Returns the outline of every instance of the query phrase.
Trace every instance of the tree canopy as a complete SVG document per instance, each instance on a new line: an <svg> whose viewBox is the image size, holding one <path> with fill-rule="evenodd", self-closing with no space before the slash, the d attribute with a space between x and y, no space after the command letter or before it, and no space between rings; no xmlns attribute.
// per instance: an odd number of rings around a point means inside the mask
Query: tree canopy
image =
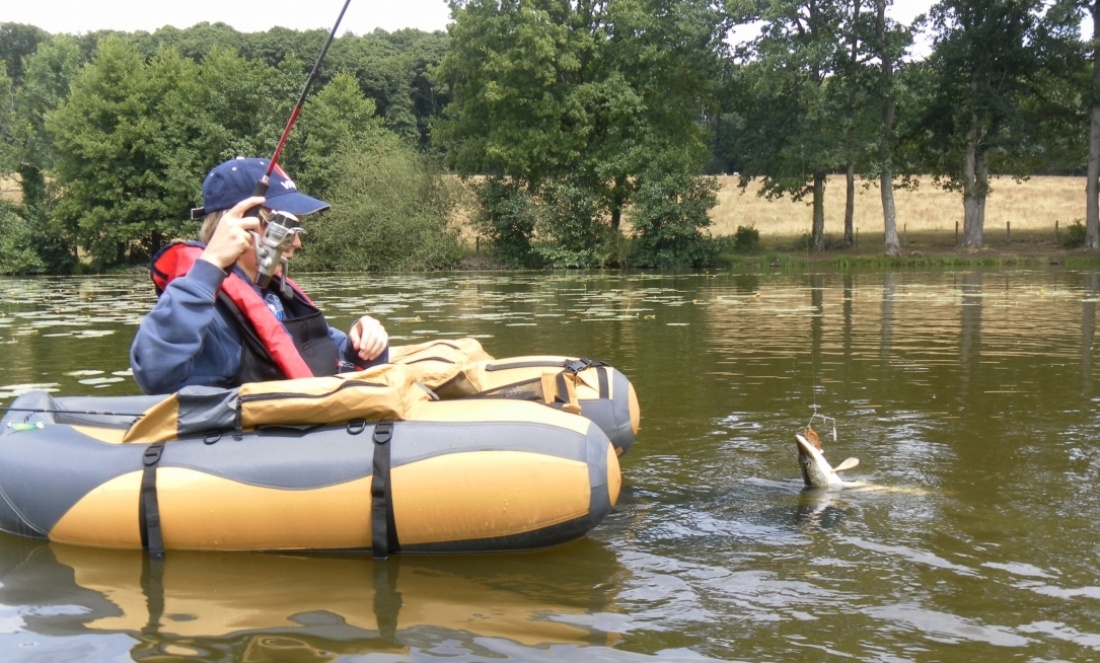
<svg viewBox="0 0 1100 663"><path fill-rule="evenodd" d="M886 253L898 252L893 189L922 174L960 195L964 248L981 247L985 204L992 175L1087 174L1087 246L1100 248L1100 40L1083 41L1079 29L1085 13L1100 17L1100 0L940 0L908 26L890 20L892 0L452 0L448 32L405 31L341 35L333 44L282 162L315 195L341 196L369 219L330 218L346 231L359 225L433 245L420 262L437 268L455 260L449 173L473 185L467 217L506 261L529 266L699 266L711 261L718 246L707 233L717 186L706 171L737 170L742 186L760 182L764 195L809 201L807 248L825 248L824 186L832 175L843 174L848 186L843 246L849 245L857 177L880 186ZM211 166L232 156L270 154L326 34L320 30L241 33L220 22L134 33L103 31L80 35L51 35L33 26L5 23L0 24L0 176L18 179L22 201L3 207L0 273L99 270L142 262L163 243L195 231L185 212L199 202L201 177ZM404 190L426 197L422 206L370 205L356 191L386 199L375 183L399 186L373 160L405 178ZM318 269L352 265L334 235L304 255ZM362 268L412 267L409 262L361 260ZM404 209L408 234L386 209ZM907 51L914 43L930 44L930 53Z"/></svg>

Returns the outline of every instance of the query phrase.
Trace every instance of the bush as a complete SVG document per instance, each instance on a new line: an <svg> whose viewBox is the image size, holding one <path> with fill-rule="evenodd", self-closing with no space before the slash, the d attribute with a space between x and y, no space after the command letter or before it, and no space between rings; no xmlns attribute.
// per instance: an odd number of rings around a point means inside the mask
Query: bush
<svg viewBox="0 0 1100 663"><path fill-rule="evenodd" d="M428 159L387 131L380 130L368 141L343 146L337 153L339 175L330 189L322 193L332 205L332 210L302 222L308 232L301 258L296 258L296 267L314 270L369 271L417 271L447 269L457 265L462 253L457 234L449 222L458 196Z"/></svg>
<svg viewBox="0 0 1100 663"><path fill-rule="evenodd" d="M596 192L574 182L560 182L546 187L539 198L537 228L540 239L549 239L549 243L540 243L534 247L535 254L548 266L558 268L580 268L604 266L611 258L608 237L609 224L602 221L598 196Z"/></svg>
<svg viewBox="0 0 1100 663"><path fill-rule="evenodd" d="M0 203L0 274L33 274L45 272L45 264L35 250L31 225L9 205Z"/></svg>
<svg viewBox="0 0 1100 663"><path fill-rule="evenodd" d="M1066 226L1065 233L1060 235L1059 240L1062 245L1067 248L1081 248L1085 246L1086 238L1086 227L1080 219L1076 219L1072 224Z"/></svg>
<svg viewBox="0 0 1100 663"><path fill-rule="evenodd" d="M528 266L536 259L530 242L536 227L537 213L535 203L531 196L517 181L492 176L476 187L478 210L472 222L476 229L490 241L495 259L511 267Z"/></svg>
<svg viewBox="0 0 1100 663"><path fill-rule="evenodd" d="M685 171L670 171L658 174L643 183L634 197L635 213L631 218L638 240L635 260L639 265L666 268L698 267L707 264L713 259L716 246L700 231L711 224L708 211L716 205L718 185L714 177L696 177Z"/></svg>
<svg viewBox="0 0 1100 663"><path fill-rule="evenodd" d="M751 253L758 250L760 242L760 235L758 230L751 226L750 227L738 226L733 239L733 250L737 253Z"/></svg>

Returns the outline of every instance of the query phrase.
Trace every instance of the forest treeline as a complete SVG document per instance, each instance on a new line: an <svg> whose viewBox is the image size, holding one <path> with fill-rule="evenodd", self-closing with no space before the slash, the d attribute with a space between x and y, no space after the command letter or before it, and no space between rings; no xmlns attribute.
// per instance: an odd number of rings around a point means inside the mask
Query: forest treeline
<svg viewBox="0 0 1100 663"><path fill-rule="evenodd" d="M890 0L451 0L448 31L342 34L333 42L280 161L303 190L334 204L310 229L296 269L418 270L451 268L464 256L453 219L459 211L501 263L519 266L582 267L610 266L684 267L710 264L718 252L752 238L752 227L731 238L710 238L708 211L716 204L716 173L737 173L743 186L756 181L764 195L807 201L807 247L824 248L824 188L827 175L845 174L848 192L843 243L850 247L856 186L871 181L881 193L885 254L899 252L893 190L921 174L959 195L964 247L980 247L991 175L1085 174L1089 187L1082 204L1086 246L1100 249L1097 188L1100 159L1100 39L1082 34L1083 19L1100 16L1100 0L941 0L908 25L893 21ZM281 28L246 34L220 23L133 33L52 34L26 24L0 23L0 175L19 182L20 201L0 203L0 274L104 271L145 262L164 243L196 233L187 210L201 204L201 178L213 165L237 155L270 156L328 32Z"/></svg>

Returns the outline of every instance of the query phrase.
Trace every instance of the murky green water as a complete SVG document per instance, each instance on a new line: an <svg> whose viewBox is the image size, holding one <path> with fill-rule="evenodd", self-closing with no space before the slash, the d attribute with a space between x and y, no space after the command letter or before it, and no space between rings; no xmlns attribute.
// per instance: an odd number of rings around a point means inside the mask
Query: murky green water
<svg viewBox="0 0 1100 663"><path fill-rule="evenodd" d="M5 660L86 660L371 661L779 660L836 657L888 661L971 660L1086 660L1100 655L1100 507L1095 342L1100 275L1052 269L1024 271L785 274L332 276L299 279L340 327L368 308L385 319L395 343L472 334L494 355L573 354L606 360L632 377L643 409L642 433L623 463L625 489L617 511L584 540L553 550L514 556L401 557L377 564L368 557L296 557L230 554L168 554L163 577L143 576L143 556L0 538L0 656ZM84 395L134 393L126 355L134 327L153 299L142 277L74 280L0 280L0 408L28 384ZM822 495L803 493L792 437L812 416L834 464L850 454L862 462L849 476L879 488Z"/></svg>

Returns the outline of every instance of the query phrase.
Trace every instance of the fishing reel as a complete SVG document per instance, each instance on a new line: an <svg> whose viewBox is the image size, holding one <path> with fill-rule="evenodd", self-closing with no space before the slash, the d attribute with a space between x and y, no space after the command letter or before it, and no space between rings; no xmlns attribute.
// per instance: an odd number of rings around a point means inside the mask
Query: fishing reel
<svg viewBox="0 0 1100 663"><path fill-rule="evenodd" d="M285 297L290 297L292 292L286 281L288 262L284 254L291 249L296 235L303 231L296 216L287 212L273 211L266 221L266 227L262 235L258 234L254 235L254 241L257 265L256 284L261 288L266 288L281 267L283 276L281 291Z"/></svg>

